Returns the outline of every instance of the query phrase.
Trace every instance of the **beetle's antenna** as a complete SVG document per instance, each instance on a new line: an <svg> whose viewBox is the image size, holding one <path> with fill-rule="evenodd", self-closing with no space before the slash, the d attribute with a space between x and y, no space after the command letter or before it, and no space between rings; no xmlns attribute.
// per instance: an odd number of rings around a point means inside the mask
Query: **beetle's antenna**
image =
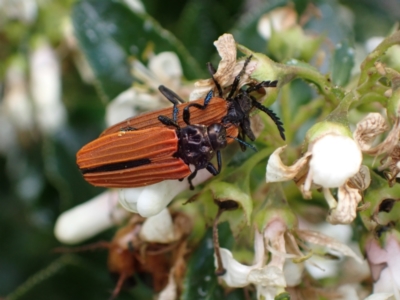
<svg viewBox="0 0 400 300"><path fill-rule="evenodd" d="M282 139L285 140L285 135L284 133L285 129L283 128L283 124L279 117L271 110L254 100L253 99L252 103L256 108L264 112L272 119L276 126Z"/></svg>
<svg viewBox="0 0 400 300"><path fill-rule="evenodd" d="M256 147L251 144L248 143L238 138L232 136L228 136L226 137L231 138L243 145L250 148L254 151L257 152L257 151Z"/></svg>

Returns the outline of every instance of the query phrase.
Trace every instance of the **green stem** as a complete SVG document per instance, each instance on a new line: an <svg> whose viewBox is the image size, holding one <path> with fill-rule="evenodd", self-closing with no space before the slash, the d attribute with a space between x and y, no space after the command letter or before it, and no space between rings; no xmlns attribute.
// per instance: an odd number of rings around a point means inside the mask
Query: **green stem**
<svg viewBox="0 0 400 300"><path fill-rule="evenodd" d="M326 118L326 120L332 122L336 122L344 124L348 124L348 119L347 117L349 108L352 103L358 99L356 97L354 92L349 92L342 100L332 113Z"/></svg>
<svg viewBox="0 0 400 300"><path fill-rule="evenodd" d="M285 79L287 79L283 81L293 80L295 78L300 78L313 83L317 86L318 90L321 94L325 96L328 101L335 105L339 104L339 97L335 94L345 94L340 88L333 88L330 80L312 68L288 65L279 64L284 71Z"/></svg>
<svg viewBox="0 0 400 300"><path fill-rule="evenodd" d="M361 96L358 101L354 101L351 106L352 110L353 109L361 105L369 104L370 103L377 102L381 104L382 106L386 107L388 99L387 97L381 95L381 94L375 92L371 92Z"/></svg>
<svg viewBox="0 0 400 300"><path fill-rule="evenodd" d="M398 31L386 38L368 55L361 65L361 72L359 81L358 85L361 86L364 82L368 80L369 74L370 76L369 70L374 67L375 63L384 53L387 49L397 44L400 44L400 31Z"/></svg>

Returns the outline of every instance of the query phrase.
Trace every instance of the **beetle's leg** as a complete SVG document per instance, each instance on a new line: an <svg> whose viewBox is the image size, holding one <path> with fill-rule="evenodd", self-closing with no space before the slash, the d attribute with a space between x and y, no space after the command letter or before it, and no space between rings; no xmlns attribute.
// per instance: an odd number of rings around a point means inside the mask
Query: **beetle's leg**
<svg viewBox="0 0 400 300"><path fill-rule="evenodd" d="M207 66L208 70L211 76L214 83L217 88L219 95L219 97L223 98L223 94L221 86L215 78L214 75L216 72L215 68L213 66L209 61L207 64Z"/></svg>
<svg viewBox="0 0 400 300"><path fill-rule="evenodd" d="M207 65L208 70L211 76L215 74L216 73L216 69L214 67L211 63L212 62L208 62Z"/></svg>
<svg viewBox="0 0 400 300"><path fill-rule="evenodd" d="M255 140L255 136L251 128L251 123L249 118L244 118L240 124L240 126L242 130L243 135L241 137L244 141L245 136L249 137L250 140L253 141Z"/></svg>
<svg viewBox="0 0 400 300"><path fill-rule="evenodd" d="M213 175L215 176L219 174L221 170L222 164L221 154L219 150L217 152L217 168L218 168L217 170L213 164L209 162L206 167L207 171L208 171Z"/></svg>
<svg viewBox="0 0 400 300"><path fill-rule="evenodd" d="M195 107L199 109L203 110L206 108L213 97L213 91L211 90L206 96L204 99L203 105L196 103L191 103L184 108L183 111L183 118L184 122L188 125L190 125L190 107Z"/></svg>
<svg viewBox="0 0 400 300"><path fill-rule="evenodd" d="M180 129L179 125L176 122L176 121L166 116L162 115L160 115L159 117L158 115L158 120L163 124L167 126L173 126L179 129Z"/></svg>
<svg viewBox="0 0 400 300"><path fill-rule="evenodd" d="M243 75L245 72L245 70L252 57L252 55L251 55L245 60L244 65L242 69L239 73L235 78L232 85L231 90L227 98L227 99L231 99L236 91L238 87L240 80L240 79Z"/></svg>
<svg viewBox="0 0 400 300"><path fill-rule="evenodd" d="M197 174L197 169L195 169L188 177L189 187L190 185L190 190L193 190L194 188L193 183L192 185L192 180L194 179Z"/></svg>
<svg viewBox="0 0 400 300"><path fill-rule="evenodd" d="M185 103L185 101L181 98L174 92L166 87L162 85L159 86L159 90L173 105L173 119L176 123L177 120L178 112L179 111L177 105L180 103Z"/></svg>

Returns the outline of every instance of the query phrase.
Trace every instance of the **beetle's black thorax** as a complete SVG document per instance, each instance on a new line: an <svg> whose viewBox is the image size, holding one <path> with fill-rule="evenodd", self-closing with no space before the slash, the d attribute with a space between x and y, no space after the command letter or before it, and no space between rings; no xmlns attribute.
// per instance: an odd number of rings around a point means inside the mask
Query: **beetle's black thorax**
<svg viewBox="0 0 400 300"><path fill-rule="evenodd" d="M251 141L255 139L254 134L251 129L250 118L250 114L254 106L253 105L251 96L244 91L240 92L232 100L226 100L230 102L228 107L227 114L221 122L225 124L230 123L240 128L244 135L249 137Z"/></svg>
<svg viewBox="0 0 400 300"><path fill-rule="evenodd" d="M177 155L187 164L193 164L198 169L206 168L207 165L214 156L216 151L226 147L226 132L224 127L219 124L215 124L208 127L203 125L189 125L178 130L179 144Z"/></svg>
<svg viewBox="0 0 400 300"><path fill-rule="evenodd" d="M250 111L251 111L253 107L252 104L250 96L244 93L240 93L237 95L232 99L226 101L229 101L229 105L228 107L227 114L222 121L224 123L230 123L234 124L238 126L239 124L243 122L243 120L249 118Z"/></svg>

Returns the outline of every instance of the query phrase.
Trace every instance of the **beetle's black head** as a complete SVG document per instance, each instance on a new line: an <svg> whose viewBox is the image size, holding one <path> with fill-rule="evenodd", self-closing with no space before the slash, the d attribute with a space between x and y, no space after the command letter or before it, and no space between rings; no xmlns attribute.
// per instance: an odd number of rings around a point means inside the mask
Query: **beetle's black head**
<svg viewBox="0 0 400 300"><path fill-rule="evenodd" d="M226 136L226 131L225 127L221 124L213 124L208 127L208 135L213 149L216 150L222 149L226 147L227 143Z"/></svg>

